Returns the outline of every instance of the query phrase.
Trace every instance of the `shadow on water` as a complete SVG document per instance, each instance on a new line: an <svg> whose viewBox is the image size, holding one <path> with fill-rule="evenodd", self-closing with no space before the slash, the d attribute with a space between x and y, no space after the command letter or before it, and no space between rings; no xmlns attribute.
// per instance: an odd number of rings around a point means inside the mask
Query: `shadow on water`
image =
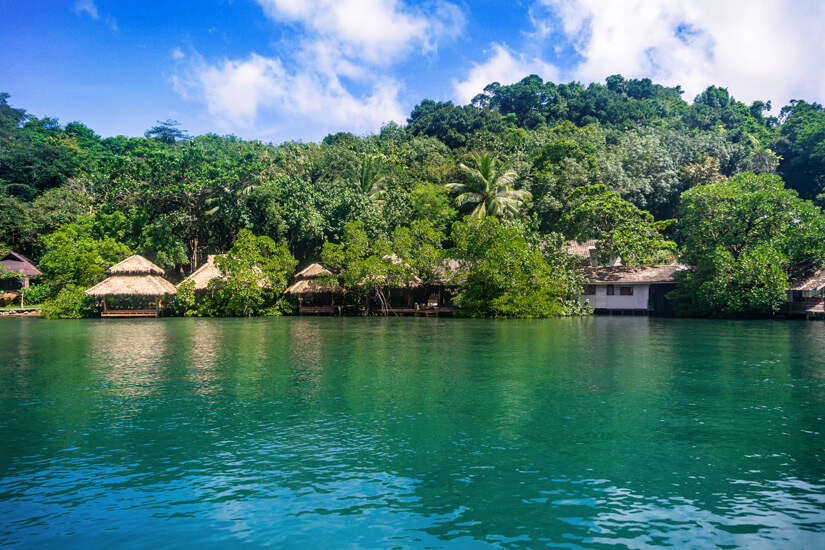
<svg viewBox="0 0 825 550"><path fill-rule="evenodd" d="M79 546L130 541L142 544L321 546L412 547L586 547L687 545L733 547L818 546L825 538L825 439L821 431L825 414L824 329L820 323L734 322L615 317L535 321L369 318L191 319L55 322L30 319L1 323L0 342L0 514L8 519L0 530L0 543L11 545Z"/></svg>

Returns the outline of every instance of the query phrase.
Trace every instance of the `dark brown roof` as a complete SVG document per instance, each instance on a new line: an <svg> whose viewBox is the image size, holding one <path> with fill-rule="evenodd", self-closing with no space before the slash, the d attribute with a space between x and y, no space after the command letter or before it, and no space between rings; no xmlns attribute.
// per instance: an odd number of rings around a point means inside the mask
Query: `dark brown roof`
<svg viewBox="0 0 825 550"><path fill-rule="evenodd" d="M20 254L14 252L10 252L0 259L0 264L6 271L16 271L24 275L31 277L42 275L42 274L29 259Z"/></svg>
<svg viewBox="0 0 825 550"><path fill-rule="evenodd" d="M602 267L585 268L584 272L590 284L635 284L668 283L675 282L674 274L689 268L681 264L662 265L645 267L606 266Z"/></svg>
<svg viewBox="0 0 825 550"><path fill-rule="evenodd" d="M825 267L810 272L804 276L792 281L790 285L790 290L798 291L802 291L806 290L811 291L819 291L823 288L825 288Z"/></svg>

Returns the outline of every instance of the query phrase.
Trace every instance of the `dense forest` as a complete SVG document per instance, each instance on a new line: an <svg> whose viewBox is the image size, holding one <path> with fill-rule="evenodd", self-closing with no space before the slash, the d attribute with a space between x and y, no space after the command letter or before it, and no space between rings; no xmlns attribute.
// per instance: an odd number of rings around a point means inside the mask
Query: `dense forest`
<svg viewBox="0 0 825 550"><path fill-rule="evenodd" d="M790 280L825 263L825 222L819 208L825 201L825 110L818 104L795 99L773 116L770 102L740 103L724 88L712 86L689 102L680 89L614 75L603 84L556 84L532 75L513 85L490 84L467 105L424 100L412 110L405 126L389 122L375 135L333 134L316 143L287 142L277 145L212 134L190 137L173 121L160 122L141 137L101 137L82 123L38 118L13 105L9 94L0 94L0 251L14 250L32 258L45 275L30 289L30 298L51 305L55 315L80 315L89 310L81 291L104 278L106 267L136 252L161 266L173 282L180 281L210 254L231 252L223 268L240 274L246 265L264 265L272 283L252 294L226 288L208 304L183 303L180 312L221 315L276 313L290 310L280 294L297 267L319 259L334 270L353 295L369 292L362 281L401 281L400 265L426 282L443 273L446 258L452 258L462 281L456 301L468 315L539 316L582 313L576 298L585 279L562 247L566 239L597 239L600 257L621 256L626 266L680 261L693 266L672 298L682 315L763 316L778 313ZM392 253L404 262L385 261Z"/></svg>

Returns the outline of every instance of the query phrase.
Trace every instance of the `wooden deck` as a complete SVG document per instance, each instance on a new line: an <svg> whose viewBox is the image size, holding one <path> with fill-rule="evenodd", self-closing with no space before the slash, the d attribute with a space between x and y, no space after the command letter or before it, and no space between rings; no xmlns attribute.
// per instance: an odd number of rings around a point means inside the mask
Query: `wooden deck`
<svg viewBox="0 0 825 550"><path fill-rule="evenodd" d="M805 317L806 319L819 318L825 318L825 305L821 302L791 302L787 304L786 311L787 314L792 317Z"/></svg>
<svg viewBox="0 0 825 550"><path fill-rule="evenodd" d="M156 318L160 316L160 310L150 309L136 309L132 310L106 310L101 313L101 318L147 318L149 317Z"/></svg>
<svg viewBox="0 0 825 550"><path fill-rule="evenodd" d="M299 306L298 311L299 315L340 315L341 313L342 306Z"/></svg>

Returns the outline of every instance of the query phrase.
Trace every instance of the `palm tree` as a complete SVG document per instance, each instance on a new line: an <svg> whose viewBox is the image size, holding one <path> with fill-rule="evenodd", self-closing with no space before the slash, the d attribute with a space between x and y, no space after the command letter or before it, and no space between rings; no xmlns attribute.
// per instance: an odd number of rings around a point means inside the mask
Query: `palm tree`
<svg viewBox="0 0 825 550"><path fill-rule="evenodd" d="M365 157L360 164L359 170L355 177L355 183L360 190L372 200L379 204L381 204L386 196L386 191L384 188L386 177L378 173L378 167L371 157Z"/></svg>
<svg viewBox="0 0 825 550"><path fill-rule="evenodd" d="M469 167L462 163L458 167L466 175L467 183L447 183L447 189L460 193L456 198L457 207L461 207L467 204L476 204L471 216L484 217L491 215L508 218L514 216L523 205L525 200L531 198L531 194L523 190L513 190L512 185L519 175L512 169L499 171L497 166L498 161L492 154L485 153L473 155L475 167Z"/></svg>

